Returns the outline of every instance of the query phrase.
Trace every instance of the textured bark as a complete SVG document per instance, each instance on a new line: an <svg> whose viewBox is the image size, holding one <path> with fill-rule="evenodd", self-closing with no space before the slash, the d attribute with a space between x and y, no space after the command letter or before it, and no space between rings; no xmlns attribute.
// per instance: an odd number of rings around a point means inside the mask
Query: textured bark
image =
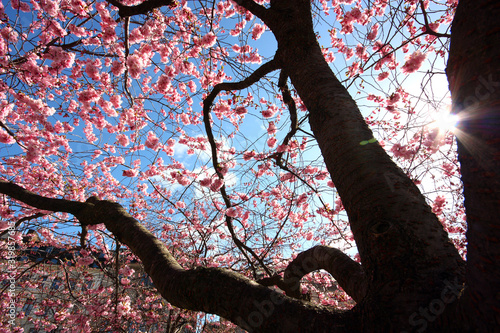
<svg viewBox="0 0 500 333"><path fill-rule="evenodd" d="M466 288L464 300L461 305L461 316L467 318L471 326L485 332L500 327L500 242L500 63L500 27L496 21L500 14L500 2L493 0L460 0L452 27L452 37L447 72L453 104L453 111L462 118L457 134L459 158L464 189L465 203L468 227L467 234L468 247L467 249Z"/></svg>
<svg viewBox="0 0 500 333"><path fill-rule="evenodd" d="M374 138L354 101L335 76L324 59L314 35L309 0L276 1L280 6L275 9L271 8L264 19L278 40L277 58L282 61L282 66L309 111L310 124L329 171L346 209L369 285L365 299L358 306L364 314L362 323L372 330L379 331L407 328L410 324L408 319L419 306L427 305L432 300L439 297L442 290L446 288L445 281L461 280L463 262L440 223L414 184L393 162L378 143L363 145L359 143Z"/></svg>
<svg viewBox="0 0 500 333"><path fill-rule="evenodd" d="M241 275L225 269L209 268L202 267L191 270L185 270L180 266L162 243L137 221L130 216L120 205L107 201L93 200L95 213L99 218L98 222L103 223L117 237L119 241L125 244L140 258L145 270L152 279L156 287L163 297L175 306L187 309L217 314L229 320L250 331L285 332L296 331L306 323L304 330L312 332L319 331L329 323L338 323L338 330L333 328L332 332L343 332L346 321L343 314L325 308L313 306L282 295L274 290L262 286ZM312 319L316 317L321 318L318 323Z"/></svg>
<svg viewBox="0 0 500 333"><path fill-rule="evenodd" d="M91 197L84 203L58 199L45 198L14 184L0 180L0 192L39 209L68 212L76 216L82 225L104 224L120 242L128 246L132 252L140 258L146 272L151 278L158 292L174 306L191 310L217 314L229 320L250 332L351 332L357 329L357 321L352 319L356 314L314 305L285 296L269 288L263 286L241 275L226 269L200 267L190 270L184 270L177 262L162 242L136 220L120 205L116 203Z"/></svg>
<svg viewBox="0 0 500 333"><path fill-rule="evenodd" d="M298 299L301 293L300 286L300 279L307 274L317 270L324 269L332 275L345 292L351 296L356 302L360 302L365 295L368 284L365 273L361 265L353 260L341 251L337 249L325 246L316 246L301 253L289 264L284 273L284 284L288 286L287 295Z"/></svg>
<svg viewBox="0 0 500 333"><path fill-rule="evenodd" d="M106 0L111 4L115 6L119 9L119 13L120 17L124 18L142 14L146 14L156 8L164 6L176 6L177 2L174 0L148 0L134 6L126 6L122 4L120 0Z"/></svg>

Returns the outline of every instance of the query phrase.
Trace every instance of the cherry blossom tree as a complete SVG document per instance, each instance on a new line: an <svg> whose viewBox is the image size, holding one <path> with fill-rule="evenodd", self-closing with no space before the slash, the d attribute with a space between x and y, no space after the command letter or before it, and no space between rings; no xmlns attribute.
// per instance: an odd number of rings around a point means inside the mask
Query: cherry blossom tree
<svg viewBox="0 0 500 333"><path fill-rule="evenodd" d="M495 1L362 0L297 0L157 1L12 0L0 8L0 116L2 251L2 321L6 331L23 330L9 322L9 305L42 288L41 276L50 276L47 266L35 263L19 269L20 254L42 246L59 249L46 259L58 261L62 290L54 288L32 314L17 314L43 330L118 331L149 329L173 332L187 325L202 331L217 323L219 331L234 331L236 326L251 332L356 332L493 331L499 324L500 267L496 264L500 251L498 170L500 134L498 121L500 32L493 19L500 10ZM81 287L92 278L88 266L93 265L112 282L90 290ZM446 128L443 115L447 106L460 121ZM23 237L23 230L37 229L40 240ZM9 282L14 277L18 293L9 293Z"/></svg>

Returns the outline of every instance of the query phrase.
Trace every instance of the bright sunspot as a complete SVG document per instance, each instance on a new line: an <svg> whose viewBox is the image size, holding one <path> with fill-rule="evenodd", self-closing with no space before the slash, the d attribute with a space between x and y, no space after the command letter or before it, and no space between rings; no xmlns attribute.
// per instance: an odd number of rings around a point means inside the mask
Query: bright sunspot
<svg viewBox="0 0 500 333"><path fill-rule="evenodd" d="M430 125L430 126L434 128L438 128L443 131L448 132L446 131L451 131L453 132L459 120L459 116L456 114L452 114L447 110L442 110L433 115L433 120Z"/></svg>

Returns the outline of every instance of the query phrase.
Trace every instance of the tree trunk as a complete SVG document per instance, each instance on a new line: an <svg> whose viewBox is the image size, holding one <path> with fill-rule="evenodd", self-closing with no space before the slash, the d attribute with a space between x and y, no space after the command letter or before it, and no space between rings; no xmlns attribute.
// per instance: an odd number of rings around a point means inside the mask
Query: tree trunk
<svg viewBox="0 0 500 333"><path fill-rule="evenodd" d="M277 58L309 111L310 124L334 183L345 207L368 281L368 290L365 298L358 306L363 313L363 326L371 331L386 331L408 327L410 317L419 306L424 306L434 299L439 297L447 282L462 283L463 261L438 220L415 185L394 163L377 142L360 146L360 142L373 138L373 134L366 124L355 102L333 73L323 56L315 36L310 15L310 0L285 1L274 10L266 22L276 36L278 43Z"/></svg>
<svg viewBox="0 0 500 333"><path fill-rule="evenodd" d="M460 0L453 23L450 51L447 72L453 104L453 112L459 115L461 120L457 133L459 159L464 188L465 203L468 227L467 234L468 245L467 250L466 287L460 315L469 319L469 324L481 331L490 331L492 327L500 328L500 185L499 181L500 171L500 26L496 21L500 14L500 3L495 0Z"/></svg>

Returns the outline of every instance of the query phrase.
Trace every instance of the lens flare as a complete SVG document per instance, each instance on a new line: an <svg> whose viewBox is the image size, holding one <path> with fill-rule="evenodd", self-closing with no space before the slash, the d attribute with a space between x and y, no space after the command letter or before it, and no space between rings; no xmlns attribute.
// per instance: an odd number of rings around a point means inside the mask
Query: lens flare
<svg viewBox="0 0 500 333"><path fill-rule="evenodd" d="M430 126L434 128L437 128L445 132L449 131L453 132L455 129L459 121L459 116L456 114L452 114L448 111L440 111L433 116L433 120Z"/></svg>

